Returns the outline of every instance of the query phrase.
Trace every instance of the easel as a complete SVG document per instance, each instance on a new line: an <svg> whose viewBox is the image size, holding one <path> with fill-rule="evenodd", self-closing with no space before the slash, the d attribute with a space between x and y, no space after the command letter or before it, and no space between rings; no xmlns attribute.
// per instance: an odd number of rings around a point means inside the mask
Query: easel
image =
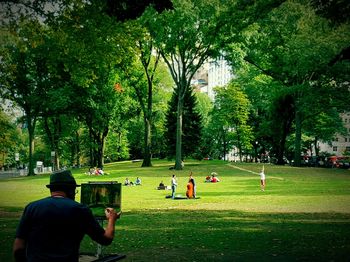
<svg viewBox="0 0 350 262"><path fill-rule="evenodd" d="M112 262L120 260L125 258L127 256L125 255L116 254L106 255L102 255L102 246L101 244L97 244L97 248L96 253L95 255L88 254L83 257L81 257L79 261L84 262ZM96 218L96 219L103 228L103 223L105 219L106 218L97 217Z"/></svg>
<svg viewBox="0 0 350 262"><path fill-rule="evenodd" d="M97 244L96 256L98 259L101 258L102 254L102 245L98 243ZM103 228L103 220L105 219L101 218L96 218L97 222L98 221L102 228Z"/></svg>
<svg viewBox="0 0 350 262"><path fill-rule="evenodd" d="M121 184L116 181L105 182L95 181L91 181L86 184L82 184L81 196L81 200L83 204L89 205L91 200L90 196L92 191L91 187L97 188L96 187L110 188L111 187L116 188L114 187L118 187L121 195ZM102 255L102 245L97 243L97 249L95 255L89 254L81 254L79 261L82 262L111 262L120 260L126 257L126 255L115 254L107 255ZM106 217L100 213L94 214L95 218L103 229L103 224ZM116 191L111 191L107 190L108 194ZM87 199L82 197L88 195ZM110 204L116 204L114 203L107 203ZM120 201L120 196L118 200ZM120 202L119 206L120 209ZM83 193L84 190L84 195Z"/></svg>

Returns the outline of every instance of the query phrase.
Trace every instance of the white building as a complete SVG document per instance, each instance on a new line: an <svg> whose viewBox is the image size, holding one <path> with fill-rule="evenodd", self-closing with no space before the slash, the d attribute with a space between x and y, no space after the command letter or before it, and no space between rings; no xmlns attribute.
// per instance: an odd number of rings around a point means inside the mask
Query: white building
<svg viewBox="0 0 350 262"><path fill-rule="evenodd" d="M214 101L215 97L215 94L213 89L216 87L222 87L228 84L232 78L234 78L231 67L226 60L225 61L223 57L221 57L217 59L217 60L209 62L208 75L208 86L206 90L205 90L211 100Z"/></svg>
<svg viewBox="0 0 350 262"><path fill-rule="evenodd" d="M215 100L215 96L214 87L222 87L228 84L234 76L232 72L231 67L225 59L221 55L217 60L209 62L203 65L203 66L194 77L192 84L201 92L207 94L209 98L213 101ZM225 155L225 159L228 161L239 161L238 149L235 146L230 152ZM207 80L207 84L202 80Z"/></svg>
<svg viewBox="0 0 350 262"><path fill-rule="evenodd" d="M2 99L0 102L1 102L1 105L0 105L2 109L11 119L14 123L20 116L21 118L24 114L23 110L19 107L12 101L6 99Z"/></svg>
<svg viewBox="0 0 350 262"><path fill-rule="evenodd" d="M215 100L215 96L214 87L222 87L228 84L233 77L234 79L234 75L231 67L225 59L222 56L215 61L211 61L203 65L203 67L198 71L194 77L193 84L200 92L207 94L209 98L213 101ZM342 119L348 133L346 136L341 135L337 135L332 143L319 143L319 148L320 152L327 152L333 155L342 156L346 152L350 152L350 112L341 114ZM225 156L226 160L231 161L239 161L238 150L237 148L232 148L234 149ZM205 83L202 79L207 80L207 86Z"/></svg>
<svg viewBox="0 0 350 262"><path fill-rule="evenodd" d="M347 131L347 135L343 136L343 135L338 134L335 138L331 143L319 143L319 148L320 152L327 152L333 155L338 156L343 156L345 152L350 153L350 112L346 112L348 113L343 113L340 115L342 119L344 126L345 127Z"/></svg>

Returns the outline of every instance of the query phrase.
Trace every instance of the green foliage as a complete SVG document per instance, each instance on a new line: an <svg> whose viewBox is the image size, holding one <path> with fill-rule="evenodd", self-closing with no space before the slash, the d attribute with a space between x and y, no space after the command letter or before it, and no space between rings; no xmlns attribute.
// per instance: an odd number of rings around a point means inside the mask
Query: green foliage
<svg viewBox="0 0 350 262"><path fill-rule="evenodd" d="M154 40L155 45L168 67L176 86L175 93L176 91L178 101L177 105L176 134L176 154L175 169L181 169L182 153L184 152L182 148L182 134L183 130L182 123L183 109L184 99L190 87L190 83L192 78L197 71L210 56L214 57L219 54L219 50L215 47L216 41L216 37L220 27L218 18L220 15L220 10L221 6L219 1L188 1L181 0L173 2L174 9L165 11L161 15L156 14L155 10L150 8L145 13L148 19L145 24Z"/></svg>
<svg viewBox="0 0 350 262"><path fill-rule="evenodd" d="M213 107L213 103L210 99L207 94L199 92L197 92L195 93L197 100L197 108L202 118L202 121L203 127L207 126L209 121L209 113L212 109Z"/></svg>
<svg viewBox="0 0 350 262"><path fill-rule="evenodd" d="M247 123L249 114L250 103L245 93L241 89L239 85L235 82L231 82L226 88L217 88L216 91L217 92L213 110L212 111L210 128L212 131L207 133L207 140L210 140L210 136L215 139L210 144L216 143L216 146L211 148L218 150L220 157L224 157L235 145L239 149L241 159L243 151L248 150L251 148L252 135L251 128Z"/></svg>
<svg viewBox="0 0 350 262"><path fill-rule="evenodd" d="M63 55L60 58L69 77L68 79L71 91L69 99L72 104L71 112L72 111L79 116L79 120L84 122L89 131L91 155L90 153L91 166L103 167L104 143L107 135L111 126L122 125L119 121L126 115L126 110L125 105L127 98L124 92L123 88L118 89L114 87L121 82L120 71L118 68L122 63L128 63L129 57L126 50L118 47L120 46L129 47L129 39L123 36L123 28L119 26L112 18L102 13L102 7L94 3L88 3L79 8L67 10L66 14L58 19L59 23L52 26L57 30L58 41L61 48L60 53Z"/></svg>
<svg viewBox="0 0 350 262"><path fill-rule="evenodd" d="M23 149L25 148L21 139L23 136L21 130L17 127L15 123L11 122L10 117L4 112L2 108L0 108L0 167L9 166L13 166L16 164L15 157L15 153L20 153L20 160L21 162L26 159L23 159Z"/></svg>
<svg viewBox="0 0 350 262"><path fill-rule="evenodd" d="M324 142L329 142L333 139L335 134L339 133L344 135L348 134L347 133L339 114L335 108L330 108L326 113L322 113L318 115L311 119L308 119L305 123L304 129L306 133Z"/></svg>
<svg viewBox="0 0 350 262"><path fill-rule="evenodd" d="M119 133L117 130L112 130L108 135L106 139L106 148L104 153L105 161L106 163L113 162L120 160L129 159L130 157L129 152L130 150L127 137L126 132L125 130L121 130Z"/></svg>
<svg viewBox="0 0 350 262"><path fill-rule="evenodd" d="M194 156L195 153L199 154L199 148L201 139L202 121L201 116L197 109L197 101L196 96L191 87L185 95L184 99L183 112L183 132L182 130L183 138L182 142L183 146L182 148L183 150L182 155L184 158ZM167 158L172 159L176 154L176 129L177 107L177 101L178 97L177 93L173 93L171 100L169 102L168 111L166 117L166 130L165 135L167 146Z"/></svg>
<svg viewBox="0 0 350 262"><path fill-rule="evenodd" d="M233 25L230 31L233 44L226 47L227 52L233 61L238 58L257 68L263 74L270 77L275 86L279 85L283 92L279 92L282 96L282 101L287 92L294 99L293 105L295 114L292 120L295 128L295 161L300 160L301 136L305 122L322 113L328 114L327 109L336 107L340 113L343 106L348 107L349 102L344 101L350 96L345 96L349 91L344 79L348 77L349 65L346 58L340 59L349 46L349 24L346 20L335 24L328 20L318 16L314 8L303 1L271 1L271 8L268 12L262 11L259 15L257 12L264 1L259 1L255 4L249 2L243 5L242 14L246 15L251 12L256 19L248 19L246 24L239 33ZM292 116L291 110L288 116ZM288 135L285 131L283 136ZM239 17L240 12L236 15Z"/></svg>
<svg viewBox="0 0 350 262"><path fill-rule="evenodd" d="M349 56L350 26L346 13L350 6L344 0L327 2L323 0L301 1L269 0L264 1L226 0L174 0L171 9L163 10L169 3L155 3L140 15L148 3L101 1L39 1L22 3L13 1L1 3L0 17L4 17L0 34L0 96L12 100L24 110L29 144L29 163L54 150L64 164L79 165L89 157L92 166L103 166L103 156L108 154L109 160L148 156L165 156L166 144L171 145L178 169L182 157L193 156L200 135L205 138L196 155L221 157L235 145L244 153L252 155L252 149L274 153L280 161L293 150L297 160L304 147L303 138L308 137L308 147L319 140L329 141L335 133L342 133L343 128L336 115L341 112L350 110L349 82L350 70ZM217 95L218 103L209 117L212 104L201 94L197 95L199 103L197 109L202 119L197 118L190 128L181 125L181 118L187 109L182 107L187 96L193 100L190 90L191 78L206 59L218 57L222 53L235 69L236 78L233 85ZM165 115L172 90L177 94L173 98L175 117L165 125ZM177 142L167 143L163 136L168 125L170 129ZM36 136L40 136L37 141L36 152L32 158L32 143ZM200 133L199 121L207 128ZM125 21L131 17L139 17L133 21ZM285 145L287 141L294 141L294 145ZM6 129L6 143L10 140ZM35 129L39 119L39 128Z"/></svg>
<svg viewBox="0 0 350 262"><path fill-rule="evenodd" d="M45 89L47 86L47 78L44 72L42 72L43 66L43 60L40 55L42 51L41 47L43 42L41 35L46 33L46 28L37 21L27 20L22 20L18 29L14 34L15 41L9 40L5 45L1 47L1 55L2 59L0 76L1 80L1 96L14 102L24 111L24 117L29 137L29 174L33 176L33 142L36 122L42 109L42 99L44 99Z"/></svg>

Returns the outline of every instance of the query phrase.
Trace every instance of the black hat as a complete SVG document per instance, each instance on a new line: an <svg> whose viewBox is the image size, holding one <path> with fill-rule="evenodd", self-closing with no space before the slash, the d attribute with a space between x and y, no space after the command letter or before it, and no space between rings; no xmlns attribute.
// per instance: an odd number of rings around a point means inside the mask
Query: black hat
<svg viewBox="0 0 350 262"><path fill-rule="evenodd" d="M80 187L80 185L77 185L75 180L70 170L60 170L52 173L50 177L50 184L45 186L49 188L53 186L59 186L76 187Z"/></svg>

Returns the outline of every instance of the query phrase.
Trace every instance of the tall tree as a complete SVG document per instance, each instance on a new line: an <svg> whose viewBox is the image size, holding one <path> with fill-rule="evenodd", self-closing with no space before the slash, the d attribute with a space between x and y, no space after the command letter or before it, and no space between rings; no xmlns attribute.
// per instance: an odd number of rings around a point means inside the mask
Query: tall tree
<svg viewBox="0 0 350 262"><path fill-rule="evenodd" d="M198 111L197 106L197 99L192 87L187 90L187 93L184 98L183 113L184 118L183 123L183 149L182 156L185 157L194 156L195 153L199 151L202 131L202 118ZM169 103L166 119L166 130L165 135L167 143L167 150L168 158L173 158L176 154L175 148L176 142L176 129L177 95L176 93L173 93L172 97Z"/></svg>
<svg viewBox="0 0 350 262"><path fill-rule="evenodd" d="M245 28L240 35L245 37L245 52L244 59L249 63L257 67L265 74L271 77L282 86L293 96L295 112L294 118L295 130L295 164L300 165L302 124L305 120L322 112L325 105L331 107L345 104L335 97L341 92L348 92L344 80L344 75L339 67L336 74L329 74L336 69L332 66L331 61L349 45L349 22L336 25L332 24L327 20L317 16L311 6L302 2L287 1L265 15L264 19L258 20ZM343 63L343 69L349 66ZM335 85L331 85L331 81L335 81ZM321 94L320 90L326 93Z"/></svg>
<svg viewBox="0 0 350 262"><path fill-rule="evenodd" d="M33 151L34 143L34 135L37 119L41 111L42 94L45 87L45 76L41 72L40 46L42 41L41 35L45 29L38 21L25 20L20 25L17 32L13 32L17 37L17 41L9 43L1 48L2 58L0 79L2 79L1 90L1 96L14 101L18 106L22 108L25 114L25 121L29 136L29 160L28 175L34 175Z"/></svg>
<svg viewBox="0 0 350 262"><path fill-rule="evenodd" d="M216 91L217 92L213 110L218 112L216 116L221 116L226 130L231 131L232 135L233 144L238 148L239 152L240 160L242 161L243 152L247 149L251 149L251 144L252 136L251 127L247 123L249 115L249 111L250 103L246 96L241 89L235 82L231 82L226 88L217 88ZM225 147L224 156L231 148Z"/></svg>
<svg viewBox="0 0 350 262"><path fill-rule="evenodd" d="M3 167L10 164L15 163L15 159L13 155L11 160L10 156L16 151L17 153L19 148L20 142L20 133L16 126L7 114L3 111L2 107L0 107L0 167Z"/></svg>
<svg viewBox="0 0 350 262"><path fill-rule="evenodd" d="M292 131L294 116L294 99L292 95L288 94L284 94L278 93L276 97L271 101L271 105L269 108L269 120L267 124L269 129L268 130L272 143L272 154L276 155L277 160L276 164L280 164L281 165L285 164L284 158L285 154L286 144L287 138Z"/></svg>
<svg viewBox="0 0 350 262"><path fill-rule="evenodd" d="M154 10L148 9L149 16L155 18L149 20L147 25L152 36L155 40L157 48L169 69L176 86L175 91L177 102L176 123L176 152L175 169L178 170L182 169L182 159L183 119L184 113L183 109L184 103L184 99L190 86L191 80L195 73L210 56L216 56L219 50L215 47L216 37L220 30L220 1L200 1L194 0L190 1L180 0L175 0L173 3L174 10L164 11L161 15L156 15Z"/></svg>
<svg viewBox="0 0 350 262"><path fill-rule="evenodd" d="M152 137L153 113L153 97L155 76L159 61L160 54L155 52L153 42L153 40L145 28L138 24L133 23L134 25L131 29L137 32L135 39L136 44L134 49L136 54L134 65L129 69L126 76L131 87L133 87L135 91L137 99L138 100L143 114L144 124L144 137L143 158L142 167L148 167L152 166L151 159L152 151L151 153ZM142 19L138 20L142 23ZM144 16L143 19L147 19Z"/></svg>
<svg viewBox="0 0 350 262"><path fill-rule="evenodd" d="M86 2L81 5L75 5L74 8L67 10L64 16L59 17L52 26L60 37L61 54L61 58L64 69L69 74L70 90L70 100L72 108L80 118L80 120L85 122L90 134L90 165L93 166L103 167L105 140L108 134L111 123L117 111L122 114L126 111L123 110L124 92L123 88L120 84L120 64L129 62L123 60L128 56L129 38L124 37L123 26L118 26L116 21L104 13L105 6L94 2Z"/></svg>
<svg viewBox="0 0 350 262"><path fill-rule="evenodd" d="M201 151L204 157L210 157L216 159L225 159L228 152L235 147L233 130L228 123L224 115L219 110L215 105L209 113L209 120L208 125L204 128L203 135L203 142L201 146Z"/></svg>
<svg viewBox="0 0 350 262"><path fill-rule="evenodd" d="M343 122L339 114L339 112L336 108L332 107L327 109L326 111L321 113L315 117L311 119L311 118L307 119L304 124L304 133L312 138L312 142L314 150L314 155L319 157L319 147L318 145L320 141L326 143L332 142L336 134L342 134L345 136L347 135L347 131L343 124Z"/></svg>

